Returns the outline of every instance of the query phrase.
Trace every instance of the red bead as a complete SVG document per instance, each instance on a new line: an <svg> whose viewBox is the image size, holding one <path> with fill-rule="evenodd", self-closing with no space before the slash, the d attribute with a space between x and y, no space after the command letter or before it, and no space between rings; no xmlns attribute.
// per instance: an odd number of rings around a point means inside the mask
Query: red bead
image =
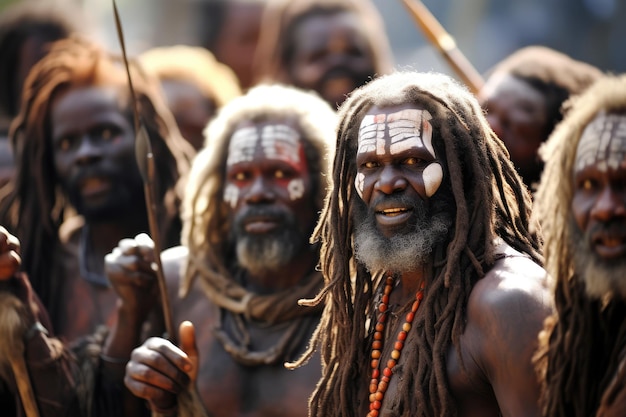
<svg viewBox="0 0 626 417"><path fill-rule="evenodd" d="M392 373L391 369L387 368L386 367L383 371L383 373L384 377L388 377L387 378L391 377Z"/></svg>
<svg viewBox="0 0 626 417"><path fill-rule="evenodd" d="M378 410L379 410L381 406L381 402L379 401L375 401L372 403L373 409Z"/></svg>
<svg viewBox="0 0 626 417"><path fill-rule="evenodd" d="M374 359L379 359L381 355L381 351L379 350L372 350L371 354L371 358Z"/></svg>
<svg viewBox="0 0 626 417"><path fill-rule="evenodd" d="M395 350L401 351L403 348L404 343L401 341L396 341L394 345Z"/></svg>
<svg viewBox="0 0 626 417"><path fill-rule="evenodd" d="M375 340L372 344L372 349L379 350L382 348L382 342L379 340Z"/></svg>
<svg viewBox="0 0 626 417"><path fill-rule="evenodd" d="M375 359L374 358L371 362L371 368L376 369L374 368L378 368L379 362L379 360Z"/></svg>
<svg viewBox="0 0 626 417"><path fill-rule="evenodd" d="M407 334L407 332L405 331L400 331L397 338L399 341L403 341L406 340Z"/></svg>
<svg viewBox="0 0 626 417"><path fill-rule="evenodd" d="M380 375L380 370L378 369L374 369L372 373L372 379L378 379Z"/></svg>
<svg viewBox="0 0 626 417"><path fill-rule="evenodd" d="M387 367L391 369L395 366L396 362L394 359L389 359L387 363Z"/></svg>
<svg viewBox="0 0 626 417"><path fill-rule="evenodd" d="M415 313L413 312L408 312L406 316L406 321L411 324L414 319Z"/></svg>
<svg viewBox="0 0 626 417"><path fill-rule="evenodd" d="M382 314L383 313L387 310L387 305L385 304L380 304L379 306L379 310Z"/></svg>
<svg viewBox="0 0 626 417"><path fill-rule="evenodd" d="M380 323L377 323L375 327L375 329L377 332L381 332L384 331L384 324Z"/></svg>
<svg viewBox="0 0 626 417"><path fill-rule="evenodd" d="M379 392L376 392L376 393L372 395L374 395L374 399L377 401L381 402L384 397L383 393Z"/></svg>

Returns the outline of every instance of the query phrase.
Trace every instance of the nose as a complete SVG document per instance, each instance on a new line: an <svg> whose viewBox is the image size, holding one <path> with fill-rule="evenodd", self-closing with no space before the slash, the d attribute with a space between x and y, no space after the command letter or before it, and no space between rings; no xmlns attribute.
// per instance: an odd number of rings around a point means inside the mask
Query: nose
<svg viewBox="0 0 626 417"><path fill-rule="evenodd" d="M100 147L92 141L89 135L84 135L81 139L80 146L79 146L75 155L76 163L82 165L87 164L102 157L102 151Z"/></svg>
<svg viewBox="0 0 626 417"><path fill-rule="evenodd" d="M603 190L594 204L591 210L590 215L594 218L600 221L606 222L618 217L626 218L626 191L618 192L611 187L607 186Z"/></svg>
<svg viewBox="0 0 626 417"><path fill-rule="evenodd" d="M402 191L407 188L408 183L406 179L397 168L391 165L388 165L383 168L377 181L375 185L375 189L386 194L392 194L396 192Z"/></svg>
<svg viewBox="0 0 626 417"><path fill-rule="evenodd" d="M274 191L263 176L256 176L253 180L247 191L245 192L244 197L246 202L252 204L265 203L273 201L275 197Z"/></svg>

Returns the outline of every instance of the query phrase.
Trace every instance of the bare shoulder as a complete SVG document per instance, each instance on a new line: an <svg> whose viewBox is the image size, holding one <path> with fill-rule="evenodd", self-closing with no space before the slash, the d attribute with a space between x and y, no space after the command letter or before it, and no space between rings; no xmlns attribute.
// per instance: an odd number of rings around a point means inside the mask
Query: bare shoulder
<svg viewBox="0 0 626 417"><path fill-rule="evenodd" d="M541 314L550 312L552 305L551 288L548 275L544 268L525 255L506 245L502 252L502 256L478 283L474 287L470 296L468 308L468 313L476 313L479 319L487 315L495 314L502 315L511 319L518 315L520 319L527 320L529 313L534 312Z"/></svg>

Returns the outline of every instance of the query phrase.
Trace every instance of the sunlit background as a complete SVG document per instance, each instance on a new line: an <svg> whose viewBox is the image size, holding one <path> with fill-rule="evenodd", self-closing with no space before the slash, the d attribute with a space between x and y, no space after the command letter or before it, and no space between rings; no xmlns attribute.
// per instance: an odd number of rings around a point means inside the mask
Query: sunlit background
<svg viewBox="0 0 626 417"><path fill-rule="evenodd" d="M424 0L423 2L456 40L459 47L480 72L485 72L495 63L520 47L533 44L545 45L592 64L605 71L626 72L626 0ZM212 0L118 0L130 52L137 53L154 46L181 43L195 44L190 5L196 2ZM413 23L400 0L374 0L385 22L394 53L396 65L401 68L410 67L419 70L433 70L451 73L446 64ZM112 48L118 48L112 15L112 4L110 0L72 0L76 7L83 9L89 18L88 26L96 30L98 36ZM17 1L0 0L0 8Z"/></svg>

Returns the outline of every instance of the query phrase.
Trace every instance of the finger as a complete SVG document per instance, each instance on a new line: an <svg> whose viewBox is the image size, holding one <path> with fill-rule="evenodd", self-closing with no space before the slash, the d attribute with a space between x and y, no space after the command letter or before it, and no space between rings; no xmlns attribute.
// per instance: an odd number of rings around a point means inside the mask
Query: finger
<svg viewBox="0 0 626 417"><path fill-rule="evenodd" d="M175 367L184 372L191 371L192 365L188 356L185 352L168 340L162 338L154 337L146 341L143 346L147 348L158 352L170 361Z"/></svg>
<svg viewBox="0 0 626 417"><path fill-rule="evenodd" d="M133 355L133 359L127 364L126 370L126 374L136 381L140 382L174 393L179 393L188 386L190 379L183 371L179 369L163 355L156 351L148 349L142 352L141 356Z"/></svg>
<svg viewBox="0 0 626 417"><path fill-rule="evenodd" d="M191 364L191 369L187 371L192 381L195 381L197 376L199 359L195 334L195 329L193 325L190 321L183 321L179 327L179 340L181 349L186 353Z"/></svg>
<svg viewBox="0 0 626 417"><path fill-rule="evenodd" d="M124 378L124 383L131 393L136 396L147 400L156 404L163 404L163 408L168 408L168 405L172 405L174 404L177 393L173 393L158 387L136 380L128 372Z"/></svg>
<svg viewBox="0 0 626 417"><path fill-rule="evenodd" d="M12 250L5 253L0 254L0 280L7 280L13 277L18 270L21 264L21 258L17 252Z"/></svg>

